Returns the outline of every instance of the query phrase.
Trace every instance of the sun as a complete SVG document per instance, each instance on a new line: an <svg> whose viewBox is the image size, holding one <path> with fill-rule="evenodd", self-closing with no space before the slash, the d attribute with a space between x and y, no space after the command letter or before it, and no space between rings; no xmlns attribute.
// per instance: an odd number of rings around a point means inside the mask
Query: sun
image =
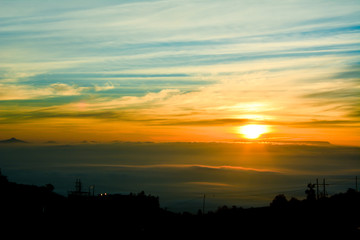
<svg viewBox="0 0 360 240"><path fill-rule="evenodd" d="M239 128L239 133L243 135L245 138L250 139L256 139L260 137L263 134L267 132L268 132L268 127L264 125L263 125L249 124L251 125L247 125L240 127Z"/></svg>

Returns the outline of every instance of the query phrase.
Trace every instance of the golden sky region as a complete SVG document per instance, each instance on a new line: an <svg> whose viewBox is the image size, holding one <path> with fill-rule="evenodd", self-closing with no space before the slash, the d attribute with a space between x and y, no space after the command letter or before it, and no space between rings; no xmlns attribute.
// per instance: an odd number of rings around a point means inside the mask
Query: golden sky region
<svg viewBox="0 0 360 240"><path fill-rule="evenodd" d="M323 141L338 145L360 146L360 74L359 70L360 34L360 5L358 1L263 1L259 4L252 1L112 1L46 1L20 1L2 1L0 9L0 110L0 139L16 138L31 142L43 143L50 141L69 143L85 141L107 142L120 141L183 142L234 142L259 141L263 142L294 141Z"/></svg>

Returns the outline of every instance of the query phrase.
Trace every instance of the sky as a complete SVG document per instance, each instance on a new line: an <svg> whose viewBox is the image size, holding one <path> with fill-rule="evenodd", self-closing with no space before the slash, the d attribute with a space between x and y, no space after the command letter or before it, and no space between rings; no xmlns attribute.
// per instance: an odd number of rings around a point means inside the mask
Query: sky
<svg viewBox="0 0 360 240"><path fill-rule="evenodd" d="M43 142L52 141L66 143L85 141L109 142L116 141L186 142L231 142L255 140L266 141L324 141L339 145L360 146L360 57L360 1L297 0L281 1L189 0L134 1L92 0L82 1L0 0L0 139L15 137L30 142ZM255 126L255 130L243 130L250 126Z"/></svg>
<svg viewBox="0 0 360 240"><path fill-rule="evenodd" d="M26 144L0 144L0 168L10 181L38 185L53 184L56 192L66 195L73 187L76 178L81 178L85 187L95 183L95 192L125 193L143 191L160 197L160 205L171 210L186 210L197 211L202 205L205 193L207 210L221 205L262 206L268 204L279 193L304 199L307 183L327 179L329 195L353 187L355 177L360 175L360 57L360 1L302 0L221 0L157 0L151 1L133 0L76 0L51 1L39 0L0 0L0 140L14 138L25 140Z"/></svg>

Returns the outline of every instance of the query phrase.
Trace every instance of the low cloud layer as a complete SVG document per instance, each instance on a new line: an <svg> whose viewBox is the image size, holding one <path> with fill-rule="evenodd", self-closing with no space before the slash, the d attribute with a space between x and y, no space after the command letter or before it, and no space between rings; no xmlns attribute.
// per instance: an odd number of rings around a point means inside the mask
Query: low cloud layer
<svg viewBox="0 0 360 240"><path fill-rule="evenodd" d="M293 143L289 142L276 144L222 143L128 143L60 145L48 143L39 147L29 144L14 146L4 145L0 147L2 157L0 161L3 174L8 175L10 180L19 182L43 185L47 183L53 184L58 192L65 194L72 189L75 179L80 177L85 185L95 184L97 192L138 192L143 190L150 194L159 195L162 206L171 206L175 208L178 201L188 201L198 197L205 193L209 195L209 204L212 200L210 196L215 196L212 203L243 205L247 206L256 205L266 205L278 193L286 193L303 199L307 183L324 178L331 184L328 190L330 194L340 191L345 191L350 187L354 187L354 176L360 175L359 152L358 147L344 147L315 143ZM194 208L194 202L190 201L185 208Z"/></svg>

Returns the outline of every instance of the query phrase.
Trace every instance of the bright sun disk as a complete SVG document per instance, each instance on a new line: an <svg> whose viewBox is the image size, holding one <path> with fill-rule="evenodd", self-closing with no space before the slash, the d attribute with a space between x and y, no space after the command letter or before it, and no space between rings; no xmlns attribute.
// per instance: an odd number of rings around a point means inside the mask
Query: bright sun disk
<svg viewBox="0 0 360 240"><path fill-rule="evenodd" d="M263 134L267 132L268 132L268 130L267 126L263 125L260 125L253 124L249 125L246 125L239 128L239 133L243 135L245 138L250 139L254 139L258 138Z"/></svg>

